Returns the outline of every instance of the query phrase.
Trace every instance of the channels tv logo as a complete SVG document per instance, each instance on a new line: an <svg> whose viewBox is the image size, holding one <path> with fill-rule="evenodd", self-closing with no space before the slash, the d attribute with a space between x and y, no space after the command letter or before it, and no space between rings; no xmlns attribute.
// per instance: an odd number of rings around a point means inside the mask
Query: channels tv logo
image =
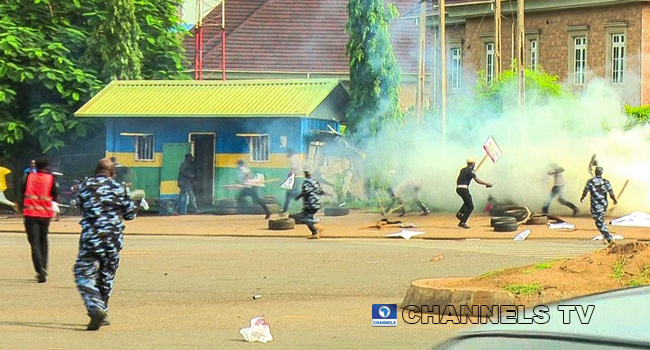
<svg viewBox="0 0 650 350"><path fill-rule="evenodd" d="M395 327L397 324L397 308L396 304L373 304L372 309L372 323L373 327Z"/></svg>

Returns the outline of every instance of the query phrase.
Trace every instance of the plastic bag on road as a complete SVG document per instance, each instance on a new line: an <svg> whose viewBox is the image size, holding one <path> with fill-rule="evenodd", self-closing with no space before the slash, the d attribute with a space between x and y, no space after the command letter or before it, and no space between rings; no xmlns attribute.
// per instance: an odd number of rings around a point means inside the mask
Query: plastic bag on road
<svg viewBox="0 0 650 350"><path fill-rule="evenodd" d="M273 340L273 338L270 331L270 327L262 317L254 317L250 322L250 327L241 328L240 333L243 337L245 341L250 342L248 343L257 342L266 343Z"/></svg>

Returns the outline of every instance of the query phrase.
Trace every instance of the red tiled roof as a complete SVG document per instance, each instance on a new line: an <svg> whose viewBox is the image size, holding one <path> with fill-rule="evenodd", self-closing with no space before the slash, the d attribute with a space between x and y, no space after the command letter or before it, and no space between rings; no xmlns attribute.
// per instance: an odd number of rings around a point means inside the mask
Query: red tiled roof
<svg viewBox="0 0 650 350"><path fill-rule="evenodd" d="M283 72L338 73L347 74L349 65L344 51L349 37L343 32L347 18L346 7L349 0L229 0L226 4L227 25L226 54L226 70L257 72ZM415 72L417 67L418 29L413 20L396 20L391 26L395 53L404 72ZM220 28L214 34L206 28L204 32L204 70L221 70ZM236 7L241 3L251 2L262 3L253 13L242 11L237 19L229 12L229 6ZM418 4L420 0L392 0L401 13L405 13L414 6ZM194 37L189 37L185 42L189 58L193 62L194 48ZM206 19L206 23L220 23L220 16L213 11L214 16Z"/></svg>

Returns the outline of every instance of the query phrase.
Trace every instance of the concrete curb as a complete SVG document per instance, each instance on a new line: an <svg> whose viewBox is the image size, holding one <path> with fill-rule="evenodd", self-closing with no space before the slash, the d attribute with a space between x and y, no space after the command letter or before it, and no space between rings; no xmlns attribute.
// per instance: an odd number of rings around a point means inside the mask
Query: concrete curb
<svg viewBox="0 0 650 350"><path fill-rule="evenodd" d="M516 297L511 293L504 291L486 291L470 289L435 287L427 285L430 280L415 280L410 286L402 303L401 308L414 311L416 307L420 309L415 311L429 312L431 313L442 312L446 309L456 316L454 313L458 313L463 316L467 316L473 307L484 307L499 306L502 311L506 309L501 306L512 306L516 305Z"/></svg>
<svg viewBox="0 0 650 350"><path fill-rule="evenodd" d="M500 312L516 309L518 305L529 307L555 302L570 297L559 291L546 291L542 294L522 296L517 296L505 291L481 290L466 288L451 288L430 286L431 281L453 281L466 280L466 278L448 278L446 279L425 279L413 281L406 294L401 305L402 309L425 313L442 314L451 311L452 316L472 316L472 308L478 308L481 314L485 308L491 308L497 305Z"/></svg>

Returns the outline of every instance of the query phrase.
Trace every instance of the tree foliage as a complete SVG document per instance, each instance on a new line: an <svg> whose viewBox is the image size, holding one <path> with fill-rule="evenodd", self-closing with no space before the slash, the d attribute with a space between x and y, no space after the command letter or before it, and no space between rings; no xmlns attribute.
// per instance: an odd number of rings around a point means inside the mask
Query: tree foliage
<svg viewBox="0 0 650 350"><path fill-rule="evenodd" d="M131 80L141 78L141 73L143 56L139 46L138 36L142 32L135 16L135 6L133 0L106 0L106 9L97 11L96 14L99 18L99 24L92 33L88 51L91 57L96 57L101 68L101 74L109 80Z"/></svg>
<svg viewBox="0 0 650 350"><path fill-rule="evenodd" d="M350 0L347 6L348 19L345 30L350 37L345 51L350 60L350 90L351 100L347 113L348 127L353 134L360 135L368 134L374 135L388 122L401 122L402 114L399 108L399 95L401 79L401 74L393 52L389 31L389 22L398 16L397 9L392 4L385 8L382 0Z"/></svg>
<svg viewBox="0 0 650 350"><path fill-rule="evenodd" d="M506 70L489 85L487 83L485 71L480 71L478 82L476 87L479 97L486 103L493 105L495 111L499 111L517 103L518 99L518 75L515 61L511 70ZM526 87L526 97L527 103L543 103L552 98L566 97L571 96L570 92L564 88L558 80L558 76L552 75L540 68L536 70L525 69Z"/></svg>
<svg viewBox="0 0 650 350"><path fill-rule="evenodd" d="M180 0L70 0L63 1L41 0L3 0L0 10L0 152L0 156L9 158L28 150L44 152L63 147L66 142L86 136L93 125L86 121L75 119L72 114L111 78L183 78L183 68L180 19L176 11ZM108 36L106 31L114 31Z"/></svg>
<svg viewBox="0 0 650 350"><path fill-rule="evenodd" d="M630 128L641 125L645 125L650 124L650 105L638 106L635 107L627 105L625 107L625 112L629 119L627 125L628 128Z"/></svg>

